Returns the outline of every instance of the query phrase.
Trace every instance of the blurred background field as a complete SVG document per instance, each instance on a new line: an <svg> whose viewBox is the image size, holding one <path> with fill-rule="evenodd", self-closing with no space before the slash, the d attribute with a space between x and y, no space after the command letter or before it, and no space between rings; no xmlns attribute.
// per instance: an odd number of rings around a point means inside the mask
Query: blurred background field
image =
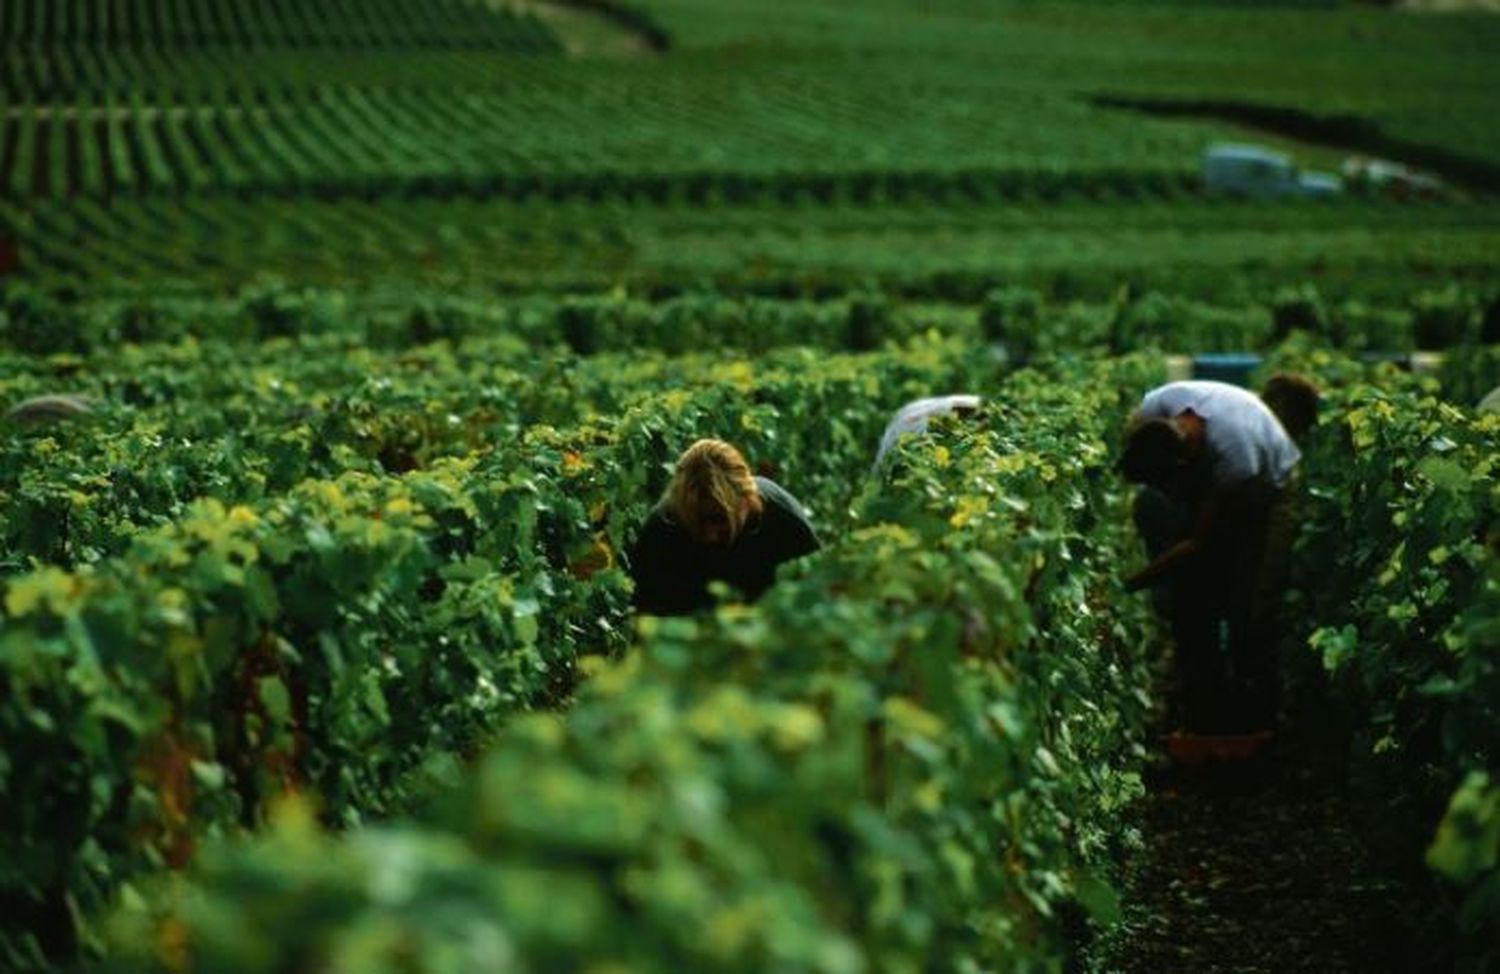
<svg viewBox="0 0 1500 974"><path fill-rule="evenodd" d="M84 284L88 290L167 280L222 291L269 275L351 283L386 276L504 290L759 284L894 277L986 268L995 282L1042 281L1068 267L1161 275L1203 259L1221 281L1270 269L1351 287L1347 266L1369 262L1415 281L1484 274L1484 254L1493 251L1500 154L1494 119L1500 26L1485 13L1422 14L1359 4L949 2L940 4L659 2L540 15L455 0L421 16L401 5L315 9L276 3L241 11L205 0L183 3L37 2L6 5L0 188L20 275L50 288ZM1352 153L1390 157L1437 174L1451 190L1416 207L1367 191L1328 207L1286 200L1242 205L1203 196L1202 153L1221 140L1264 142L1310 168L1333 170Z"/></svg>

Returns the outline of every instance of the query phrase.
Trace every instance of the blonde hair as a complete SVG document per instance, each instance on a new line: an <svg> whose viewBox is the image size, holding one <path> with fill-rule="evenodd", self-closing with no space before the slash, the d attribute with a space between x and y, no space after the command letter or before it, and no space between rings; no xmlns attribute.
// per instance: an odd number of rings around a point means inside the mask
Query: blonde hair
<svg viewBox="0 0 1500 974"><path fill-rule="evenodd" d="M763 502L749 466L740 452L730 444L718 439L700 439L691 445L680 457L666 495L667 504L690 535L696 540L703 541L714 526L721 525L727 530L725 541L733 541L740 533L749 519L762 513Z"/></svg>

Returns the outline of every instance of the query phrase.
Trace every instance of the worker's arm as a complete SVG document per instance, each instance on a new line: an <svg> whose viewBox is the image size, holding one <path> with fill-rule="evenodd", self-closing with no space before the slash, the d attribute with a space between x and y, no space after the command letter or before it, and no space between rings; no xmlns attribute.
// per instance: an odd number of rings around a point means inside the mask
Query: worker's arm
<svg viewBox="0 0 1500 974"><path fill-rule="evenodd" d="M1162 552L1144 567L1126 578L1125 587L1130 592L1151 586L1169 576L1192 566L1201 554L1218 541L1224 525L1230 523L1236 511L1242 508L1247 485L1216 486L1210 490L1199 506L1190 535Z"/></svg>
<svg viewBox="0 0 1500 974"><path fill-rule="evenodd" d="M1192 561L1203 549L1202 544L1196 536L1191 536L1178 542L1160 554L1143 568L1126 578L1125 587L1127 591L1135 591L1152 586L1167 576L1179 570L1186 564Z"/></svg>

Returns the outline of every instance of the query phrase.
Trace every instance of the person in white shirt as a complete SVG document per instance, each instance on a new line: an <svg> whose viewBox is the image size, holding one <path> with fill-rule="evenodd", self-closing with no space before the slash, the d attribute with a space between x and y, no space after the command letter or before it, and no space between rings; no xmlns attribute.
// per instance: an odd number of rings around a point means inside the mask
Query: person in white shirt
<svg viewBox="0 0 1500 974"><path fill-rule="evenodd" d="M956 394L944 396L924 398L907 403L898 410L886 427L882 435L873 469L877 475L884 470L891 451L903 435L925 435L933 418L949 415L967 416L978 410L982 401L978 395Z"/></svg>
<svg viewBox="0 0 1500 974"><path fill-rule="evenodd" d="M1168 383L1147 393L1131 420L1119 469L1127 480L1145 486L1137 500L1134 516L1150 556L1149 563L1126 579L1127 589L1155 588L1159 606L1171 621L1190 730L1244 730L1269 724L1274 706L1274 660L1268 616L1277 596L1264 590L1268 536L1301 454L1277 417L1256 395L1233 385L1205 380Z"/></svg>

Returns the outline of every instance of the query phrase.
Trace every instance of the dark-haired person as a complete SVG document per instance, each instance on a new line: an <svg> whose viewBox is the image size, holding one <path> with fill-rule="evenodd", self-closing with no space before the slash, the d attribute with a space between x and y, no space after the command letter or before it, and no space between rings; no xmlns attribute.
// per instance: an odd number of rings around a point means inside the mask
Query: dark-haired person
<svg viewBox="0 0 1500 974"><path fill-rule="evenodd" d="M1320 393L1315 384L1304 376L1284 372L1275 374L1268 379L1260 395L1262 400L1277 418L1293 441L1299 444L1303 443L1307 434L1316 423L1320 401Z"/></svg>
<svg viewBox="0 0 1500 974"><path fill-rule="evenodd" d="M1145 486L1135 505L1135 518L1151 560L1127 579L1128 589L1155 588L1158 604L1170 620L1176 645L1188 729L1200 731L1244 730L1269 725L1274 707L1275 663L1268 617L1279 595L1267 584L1264 571L1271 528L1301 454L1281 423L1262 399L1236 386L1207 380L1168 383L1148 393L1131 419L1120 467L1126 480Z"/></svg>
<svg viewBox="0 0 1500 974"><path fill-rule="evenodd" d="M722 581L751 601L772 585L779 564L815 551L820 544L804 510L794 497L768 478L753 476L743 456L732 445L717 439L701 439L690 446L679 458L669 487L647 519L628 553L629 569L635 584L634 606L641 612L663 615L688 614L714 605L709 583Z"/></svg>

